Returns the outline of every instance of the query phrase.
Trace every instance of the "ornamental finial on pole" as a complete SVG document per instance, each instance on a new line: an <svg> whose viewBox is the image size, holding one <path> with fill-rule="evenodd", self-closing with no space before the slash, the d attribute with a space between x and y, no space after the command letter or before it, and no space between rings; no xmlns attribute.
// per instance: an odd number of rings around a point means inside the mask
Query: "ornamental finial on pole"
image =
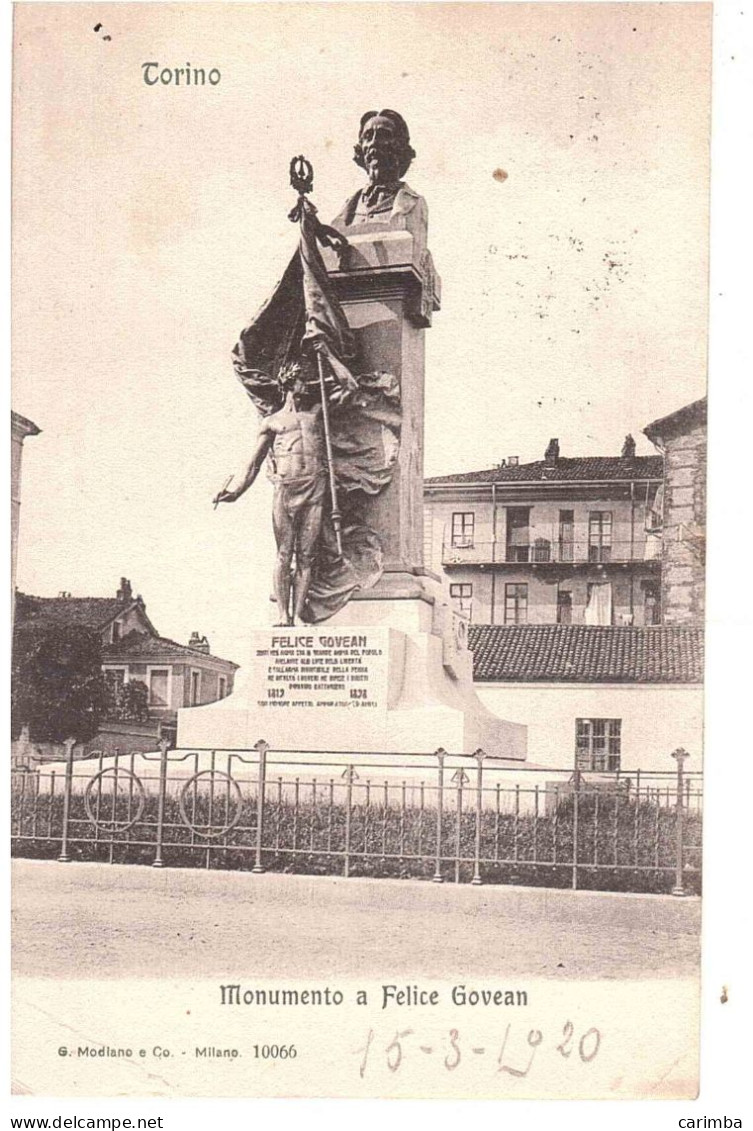
<svg viewBox="0 0 753 1131"><path fill-rule="evenodd" d="M313 182L314 176L313 167L309 161L302 155L291 157L290 166L290 184L301 196L311 192L313 188Z"/></svg>

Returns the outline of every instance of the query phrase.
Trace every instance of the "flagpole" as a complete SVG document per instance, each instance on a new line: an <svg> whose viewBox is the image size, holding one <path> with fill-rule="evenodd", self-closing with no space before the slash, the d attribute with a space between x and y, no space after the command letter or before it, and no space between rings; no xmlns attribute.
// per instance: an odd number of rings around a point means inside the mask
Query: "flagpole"
<svg viewBox="0 0 753 1131"><path fill-rule="evenodd" d="M339 558L343 555L341 514L338 505L329 419L329 411L327 402L325 381L324 362L321 354L317 349L316 353L321 394L322 413L327 466L329 479L331 502L331 517L334 530L338 554Z"/></svg>
<svg viewBox="0 0 753 1131"><path fill-rule="evenodd" d="M326 392L324 360L320 351L315 349L317 361L321 400L326 459L331 501L331 515L338 555L341 559L343 555L342 536L342 518L338 504L329 415L329 409ZM302 156L292 158L290 165L290 176L291 184L299 193L298 206L290 214L290 218L299 220L302 236L301 244L305 243L303 228L306 202L305 193L310 192L313 186L313 166Z"/></svg>

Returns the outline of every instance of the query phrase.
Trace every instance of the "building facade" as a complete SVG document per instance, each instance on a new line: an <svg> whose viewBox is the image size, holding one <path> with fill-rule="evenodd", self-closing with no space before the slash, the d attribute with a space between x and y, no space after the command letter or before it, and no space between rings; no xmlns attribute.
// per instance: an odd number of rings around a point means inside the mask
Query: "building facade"
<svg viewBox="0 0 753 1131"><path fill-rule="evenodd" d="M101 733L87 744L87 750L98 748L108 750L113 744L128 749L154 750L156 740L162 733L174 738L178 708L206 705L231 694L238 665L210 653L208 640L194 631L187 645L159 635L146 613L146 607L140 595L134 596L129 579L122 578L114 598L78 598L62 592L57 598L44 598L18 594L16 619L79 626L99 632L102 645L102 668L110 692L111 714L102 724ZM134 681L146 686L146 719L137 719L118 705L125 702L124 689Z"/></svg>
<svg viewBox="0 0 753 1131"><path fill-rule="evenodd" d="M425 560L428 567L447 576L451 595L473 624L532 625L653 625L660 622L661 529L656 507L664 478L661 456L636 456L634 442L628 436L619 457L561 457L557 439L550 440L543 460L520 465L514 457L489 470L430 478L425 481Z"/></svg>
<svg viewBox="0 0 753 1131"><path fill-rule="evenodd" d="M702 769L703 735L703 629L692 626L621 627L569 626L511 626L471 625L468 637L474 660L474 682L479 697L490 710L528 726L528 763L543 767L570 768L589 774L604 772L673 774L675 767L670 754L680 746L690 753L689 771Z"/></svg>
<svg viewBox="0 0 753 1131"><path fill-rule="evenodd" d="M180 708L204 705L226 697L232 692L234 675L238 665L210 654L207 640L194 633L187 646L157 635L146 635L132 629L123 637L103 649L103 670L108 683L115 693L133 680L144 683L148 690L148 709L151 718L174 721Z"/></svg>
<svg viewBox="0 0 753 1131"><path fill-rule="evenodd" d="M645 434L663 455L664 471L661 505L663 524L662 555L662 619L665 624L703 624L705 611L706 472L707 458L707 400L703 398L649 424L644 430Z"/></svg>

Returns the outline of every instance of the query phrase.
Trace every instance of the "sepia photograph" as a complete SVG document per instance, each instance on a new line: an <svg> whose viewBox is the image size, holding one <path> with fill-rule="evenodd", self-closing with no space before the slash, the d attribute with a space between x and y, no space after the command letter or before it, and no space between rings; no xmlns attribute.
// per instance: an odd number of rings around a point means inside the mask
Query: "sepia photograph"
<svg viewBox="0 0 753 1131"><path fill-rule="evenodd" d="M12 119L12 580L11 824L13 1093L19 1097L225 1097L695 1100L699 1090L703 856L712 5L701 3L40 3L14 5Z"/></svg>

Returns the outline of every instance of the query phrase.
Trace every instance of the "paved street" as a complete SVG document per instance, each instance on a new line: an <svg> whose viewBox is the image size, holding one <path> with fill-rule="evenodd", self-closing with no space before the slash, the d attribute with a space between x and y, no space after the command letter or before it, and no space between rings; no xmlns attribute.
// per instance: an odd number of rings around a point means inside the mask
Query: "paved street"
<svg viewBox="0 0 753 1131"><path fill-rule="evenodd" d="M99 977L225 976L229 968L243 977L316 976L335 970L341 976L379 977L388 969L394 977L513 976L619 979L695 976L699 959L700 900L669 897L517 888L437 885L415 881L353 879L170 869L88 863L66 863L13 860L13 965L18 975L76 977L87 971Z"/></svg>

